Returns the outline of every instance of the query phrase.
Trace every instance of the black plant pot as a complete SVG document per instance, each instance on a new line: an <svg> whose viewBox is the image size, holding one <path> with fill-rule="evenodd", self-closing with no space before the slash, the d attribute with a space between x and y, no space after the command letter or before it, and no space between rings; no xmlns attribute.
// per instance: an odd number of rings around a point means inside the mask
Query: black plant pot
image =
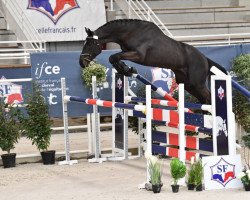
<svg viewBox="0 0 250 200"><path fill-rule="evenodd" d="M195 186L194 184L188 184L188 190L194 190Z"/></svg>
<svg viewBox="0 0 250 200"><path fill-rule="evenodd" d="M246 191L250 191L250 184L248 185L244 185L245 192Z"/></svg>
<svg viewBox="0 0 250 200"><path fill-rule="evenodd" d="M171 185L172 189L173 194L174 193L178 193L179 189L179 185Z"/></svg>
<svg viewBox="0 0 250 200"><path fill-rule="evenodd" d="M161 189L161 188L163 184L155 184L157 185L152 185L152 191L155 193L160 193Z"/></svg>
<svg viewBox="0 0 250 200"><path fill-rule="evenodd" d="M15 167L16 163L16 154L14 153L10 153L12 154L5 154L1 155L2 160L3 164L4 169L5 168L8 168Z"/></svg>
<svg viewBox="0 0 250 200"><path fill-rule="evenodd" d="M41 154L44 166L45 165L50 165L55 164L55 151L53 150L49 151L45 151L41 152Z"/></svg>
<svg viewBox="0 0 250 200"><path fill-rule="evenodd" d="M196 186L196 191L202 191L203 190L202 185L203 184L200 184Z"/></svg>

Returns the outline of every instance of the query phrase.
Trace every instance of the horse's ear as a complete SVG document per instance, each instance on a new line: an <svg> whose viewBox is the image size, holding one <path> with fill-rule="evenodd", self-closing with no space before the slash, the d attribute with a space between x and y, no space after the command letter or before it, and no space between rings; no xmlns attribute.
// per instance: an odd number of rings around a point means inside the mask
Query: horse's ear
<svg viewBox="0 0 250 200"><path fill-rule="evenodd" d="M92 36L93 34L93 33L90 29L85 27L85 30L88 36Z"/></svg>

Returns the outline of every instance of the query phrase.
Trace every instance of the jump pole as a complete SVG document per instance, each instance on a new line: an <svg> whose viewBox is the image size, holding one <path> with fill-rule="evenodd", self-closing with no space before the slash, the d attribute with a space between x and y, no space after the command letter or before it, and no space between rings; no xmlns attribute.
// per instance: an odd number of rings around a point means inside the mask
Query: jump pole
<svg viewBox="0 0 250 200"><path fill-rule="evenodd" d="M70 160L70 150L69 137L68 120L68 116L67 101L64 100L64 96L66 96L66 82L65 78L61 78L62 97L63 117L64 129L65 149L65 160L58 163L60 165L72 165L78 163L78 161L76 160Z"/></svg>

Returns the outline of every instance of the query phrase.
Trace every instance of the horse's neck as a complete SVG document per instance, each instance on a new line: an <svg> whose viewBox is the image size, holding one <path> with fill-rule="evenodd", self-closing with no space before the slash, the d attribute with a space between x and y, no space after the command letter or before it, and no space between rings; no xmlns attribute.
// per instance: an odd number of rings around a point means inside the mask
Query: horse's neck
<svg viewBox="0 0 250 200"><path fill-rule="evenodd" d="M96 30L95 33L98 37L100 42L102 43L106 43L111 42L119 43L119 41L122 37L123 33L121 33L120 29L117 27L113 27L105 26L107 27L102 27Z"/></svg>

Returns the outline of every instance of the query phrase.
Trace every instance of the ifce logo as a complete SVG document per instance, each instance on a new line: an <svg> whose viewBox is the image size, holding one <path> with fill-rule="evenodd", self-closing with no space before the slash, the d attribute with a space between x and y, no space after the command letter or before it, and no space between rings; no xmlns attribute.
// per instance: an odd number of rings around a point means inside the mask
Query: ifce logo
<svg viewBox="0 0 250 200"><path fill-rule="evenodd" d="M219 183L224 187L232 180L236 178L235 175L235 165L229 163L222 158L221 158L218 163L210 167L212 176L211 179L211 180L215 181Z"/></svg>

